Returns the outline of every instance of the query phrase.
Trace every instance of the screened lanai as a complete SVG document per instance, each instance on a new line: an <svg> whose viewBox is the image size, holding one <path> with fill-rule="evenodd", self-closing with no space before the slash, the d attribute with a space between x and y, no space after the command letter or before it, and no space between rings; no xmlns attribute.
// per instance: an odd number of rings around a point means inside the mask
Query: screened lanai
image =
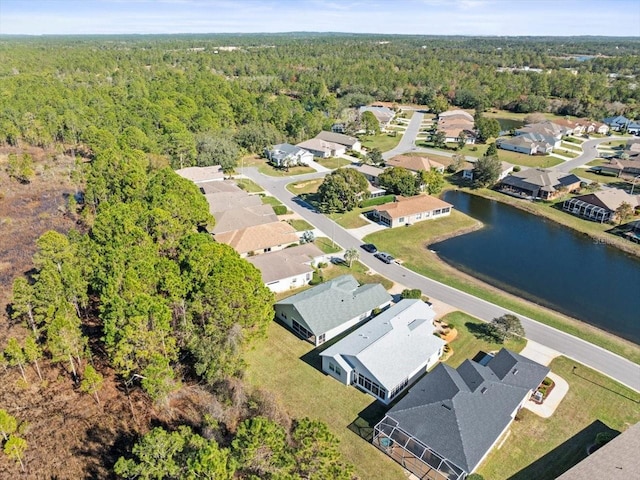
<svg viewBox="0 0 640 480"><path fill-rule="evenodd" d="M375 427L374 432L373 444L405 468L422 480L461 480L466 477L466 473L412 436L399 427L397 422L386 415Z"/></svg>
<svg viewBox="0 0 640 480"><path fill-rule="evenodd" d="M595 221L602 223L609 221L611 218L612 212L604 208L583 201L576 198L573 198L563 201L563 210L576 215Z"/></svg>

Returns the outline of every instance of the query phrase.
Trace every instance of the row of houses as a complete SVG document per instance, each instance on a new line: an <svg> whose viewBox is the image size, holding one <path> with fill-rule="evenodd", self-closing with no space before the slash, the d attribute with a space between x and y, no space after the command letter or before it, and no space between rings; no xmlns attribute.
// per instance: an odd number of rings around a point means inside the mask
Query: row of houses
<svg viewBox="0 0 640 480"><path fill-rule="evenodd" d="M628 140L622 153L617 157L610 158L608 163L591 169L600 173L614 175L620 177L634 178L640 175L640 139L635 138Z"/></svg>
<svg viewBox="0 0 640 480"><path fill-rule="evenodd" d="M312 243L297 245L301 238L290 224L279 220L271 205L263 204L260 195L252 195L239 188L234 181L226 180L219 166L213 167L191 167L176 171L179 175L194 182L200 189L208 203L210 212L216 221L210 231L215 241L229 245L242 257L246 259L260 270L264 284L274 292L280 292L306 285L311 280L315 266L326 259L322 251Z"/></svg>
<svg viewBox="0 0 640 480"><path fill-rule="evenodd" d="M467 360L457 370L439 363L446 342L435 334L435 313L429 304L417 299L404 299L395 304L380 284L360 285L351 275L345 275L275 303L276 318L300 337L318 346L348 332L336 342L320 352L322 372L347 386L352 386L370 395L386 406L395 401L409 388L409 393L392 407L374 429L373 444L419 478L460 479L473 472L505 433L518 411L536 390L549 372L548 368L506 349L477 361Z"/></svg>
<svg viewBox="0 0 640 480"><path fill-rule="evenodd" d="M265 156L274 166L286 168L298 165L304 165L316 158L329 158L344 155L348 149L358 152L361 150L361 143L357 138L334 132L322 131L314 138L301 142L296 145L286 143L275 145L270 148L265 149Z"/></svg>
<svg viewBox="0 0 640 480"><path fill-rule="evenodd" d="M640 122L629 119L622 115L617 115L619 116L607 117L603 121L611 130L619 132L624 131L636 135L640 134Z"/></svg>
<svg viewBox="0 0 640 480"><path fill-rule="evenodd" d="M475 122L473 116L464 110L452 110L438 114L436 129L444 134L445 143L457 143L463 136L466 144L475 144L477 136L475 129Z"/></svg>
<svg viewBox="0 0 640 480"><path fill-rule="evenodd" d="M514 136L498 138L495 145L499 148L529 155L540 154L547 154L552 152L554 148L559 148L561 145L562 136L569 135L574 131L570 128L559 124L556 122L547 121L543 122L530 124L515 130Z"/></svg>

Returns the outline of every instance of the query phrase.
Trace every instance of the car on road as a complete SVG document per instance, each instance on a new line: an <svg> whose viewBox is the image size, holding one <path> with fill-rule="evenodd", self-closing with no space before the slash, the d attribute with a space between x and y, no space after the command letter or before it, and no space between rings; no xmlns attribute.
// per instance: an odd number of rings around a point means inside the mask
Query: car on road
<svg viewBox="0 0 640 480"><path fill-rule="evenodd" d="M377 251L377 249L375 245L371 244L364 244L360 246L362 247L361 248L370 253L376 253Z"/></svg>
<svg viewBox="0 0 640 480"><path fill-rule="evenodd" d="M374 255L374 256L379 259L385 263L390 264L395 260L394 257L387 253L383 252L379 252Z"/></svg>

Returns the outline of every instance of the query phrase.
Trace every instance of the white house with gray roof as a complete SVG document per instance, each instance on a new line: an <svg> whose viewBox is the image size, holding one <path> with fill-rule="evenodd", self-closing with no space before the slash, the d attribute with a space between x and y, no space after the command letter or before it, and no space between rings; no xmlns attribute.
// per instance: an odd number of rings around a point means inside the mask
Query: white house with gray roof
<svg viewBox="0 0 640 480"><path fill-rule="evenodd" d="M436 313L422 300L404 299L372 319L321 353L323 371L346 385L354 385L387 404L406 388L411 381L436 364L441 356L445 341L434 335L433 319Z"/></svg>
<svg viewBox="0 0 640 480"><path fill-rule="evenodd" d="M321 131L315 138L319 139L323 141L331 142L345 146L348 150L361 151L361 142L357 138L340 133L325 131Z"/></svg>
<svg viewBox="0 0 640 480"><path fill-rule="evenodd" d="M420 478L447 480L461 480L474 471L498 442L503 439L516 414L549 373L548 368L511 351L503 349L485 362L467 360L456 369L444 364L440 364L415 384L403 398L387 412L384 418L375 426L373 444Z"/></svg>
<svg viewBox="0 0 640 480"><path fill-rule="evenodd" d="M352 275L344 275L282 300L274 305L276 318L283 322L301 337L317 346L337 336L347 330L369 319L375 309L383 309L390 305L391 297L381 284L370 284L360 285Z"/></svg>
<svg viewBox="0 0 640 480"><path fill-rule="evenodd" d="M275 166L285 168L301 165L306 165L309 161L313 161L314 155L309 151L294 145L287 143L275 145L270 149L265 149L265 155L270 162Z"/></svg>

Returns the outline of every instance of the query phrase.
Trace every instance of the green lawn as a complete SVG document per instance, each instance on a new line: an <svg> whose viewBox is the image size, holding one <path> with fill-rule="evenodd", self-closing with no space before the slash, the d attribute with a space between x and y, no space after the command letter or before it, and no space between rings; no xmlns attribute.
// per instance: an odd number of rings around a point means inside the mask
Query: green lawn
<svg viewBox="0 0 640 480"><path fill-rule="evenodd" d="M453 350L453 354L444 362L456 369L466 359L472 358L480 351L488 352L498 350L504 347L516 352L520 352L526 344L526 339L520 338L507 340L504 344L500 344L488 339L483 328L487 324L478 319L460 311L455 311L443 316L442 321L456 328L458 334L455 339L451 341L450 346Z"/></svg>
<svg viewBox="0 0 640 480"><path fill-rule="evenodd" d="M621 432L640 420L640 394L624 387L605 376L581 365L573 372L574 361L560 356L549 365L553 371L569 383L569 391L552 416L544 420L524 408L518 415L511 427L511 434L501 448L492 451L478 472L487 479L538 480L552 480L586 457L586 449L593 444L597 433L612 429Z"/></svg>
<svg viewBox="0 0 640 480"><path fill-rule="evenodd" d="M575 153L574 151L562 148L558 148L560 149L554 149L554 153L555 153L564 157L571 158L575 158L581 155L579 153Z"/></svg>
<svg viewBox="0 0 640 480"><path fill-rule="evenodd" d="M369 150L376 148L383 152L390 150L396 147L403 135L399 134L394 135L390 134L383 133L375 136L362 136L360 139L363 146L364 147Z"/></svg>
<svg viewBox="0 0 640 480"><path fill-rule="evenodd" d="M401 467L367 441L349 428L359 418L360 414L366 410L365 418L370 418L372 423L382 416L384 409L372 397L352 387L348 387L321 372L319 355L312 345L300 339L280 324L273 322L268 328L268 337L255 342L251 351L244 355L248 365L246 372L246 378L250 384L271 391L292 417L297 418L308 417L325 421L340 441L339 447L345 460L355 465L357 474L361 479L404 480L405 476ZM370 429L373 425L363 425L361 427ZM368 423L364 418L357 423Z"/></svg>
<svg viewBox="0 0 640 480"><path fill-rule="evenodd" d="M611 141L600 143L599 146L602 147L614 149L626 146L627 142L627 140L611 140Z"/></svg>
<svg viewBox="0 0 640 480"><path fill-rule="evenodd" d="M352 164L352 162L342 158L332 157L325 159L316 159L317 163L327 168L332 170L348 165Z"/></svg>
<svg viewBox="0 0 640 480"><path fill-rule="evenodd" d="M583 144L585 140L574 137L568 136L569 137L565 137L561 140L570 143L576 144L577 145L581 145Z"/></svg>
<svg viewBox="0 0 640 480"><path fill-rule="evenodd" d="M325 281L335 278L339 276L348 274L353 275L360 284L380 283L387 290L392 288L393 282L389 280L385 277L378 274L371 273L368 267L358 261L353 261L351 268L346 265L339 265L331 264L321 270L323 270L323 277Z"/></svg>
<svg viewBox="0 0 640 480"><path fill-rule="evenodd" d="M322 183L324 179L316 179L312 180L302 181L288 184L286 188L292 193L296 195L308 194L312 194L317 192L318 188Z"/></svg>
<svg viewBox="0 0 640 480"><path fill-rule="evenodd" d="M369 223L359 215L363 212L373 210L373 207L368 207L364 208L355 208L354 210L347 212L330 214L327 216L344 228L348 229L357 228L364 226Z"/></svg>
<svg viewBox="0 0 640 480"><path fill-rule="evenodd" d="M240 166L246 167L253 166L257 168L260 173L268 176L281 177L292 176L315 172L316 170L310 167L304 166L293 167L287 170L281 169L277 169L270 165L266 160L255 155L243 157Z"/></svg>
<svg viewBox="0 0 640 480"><path fill-rule="evenodd" d="M253 181L249 179L245 178L239 178L235 180L238 186L247 192L252 193L264 192L264 189Z"/></svg>
<svg viewBox="0 0 640 480"><path fill-rule="evenodd" d="M287 220L287 224L288 223L297 231L305 231L312 230L314 229L313 225L312 225L305 220L303 219L290 219L292 220Z"/></svg>
<svg viewBox="0 0 640 480"><path fill-rule="evenodd" d="M379 249L390 253L397 258L402 260L407 268L468 293L579 337L640 364L640 349L635 345L581 322L570 319L550 310L531 303L487 285L460 272L439 259L437 255L429 251L426 247L437 240L472 228L478 224L475 220L453 209L449 217L422 222L400 229L389 229L371 234L363 238L365 242L374 243ZM528 202L517 205L531 211L559 221L568 226L579 225L582 230L593 232L603 231L608 227L569 215L548 205ZM512 204L523 201L488 190L474 193ZM636 249L640 255L640 246L609 234L599 233L609 242L625 242L630 249Z"/></svg>
<svg viewBox="0 0 640 480"><path fill-rule="evenodd" d="M604 184L618 188L625 188L630 189L631 184L623 179L612 175L601 174L589 170L584 168L578 168L570 171L579 177L588 179L599 183Z"/></svg>
<svg viewBox="0 0 640 480"><path fill-rule="evenodd" d="M277 198L270 196L261 196L263 204L268 204L272 206L277 206L282 204Z"/></svg>
<svg viewBox="0 0 640 480"><path fill-rule="evenodd" d="M340 246L336 244L330 239L326 237L317 237L314 241L314 243L323 253L327 254L336 253L342 250Z"/></svg>

